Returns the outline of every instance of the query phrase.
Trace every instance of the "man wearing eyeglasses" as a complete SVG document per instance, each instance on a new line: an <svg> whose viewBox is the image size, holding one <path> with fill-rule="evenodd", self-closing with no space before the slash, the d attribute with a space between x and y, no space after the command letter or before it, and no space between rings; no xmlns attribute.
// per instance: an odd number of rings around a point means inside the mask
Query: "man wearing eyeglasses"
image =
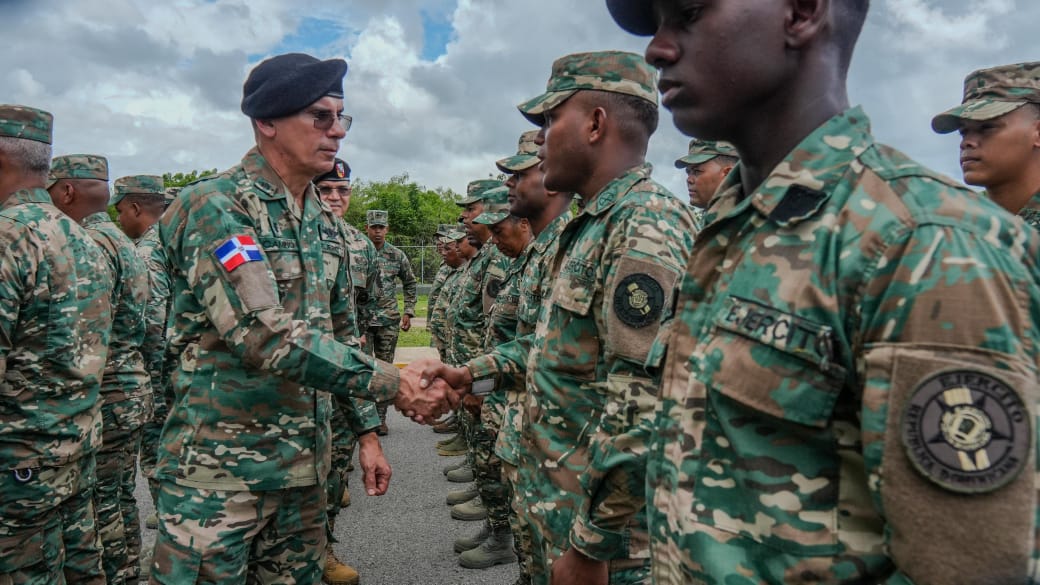
<svg viewBox="0 0 1040 585"><path fill-rule="evenodd" d="M170 348L180 358L170 377L175 399L161 437L157 465L159 526L151 575L151 583L318 583L322 577L326 541L325 481L329 474L331 394L344 401L389 400L417 421L433 420L448 408L446 387L420 391L415 368L402 371L351 346L353 310L345 234L335 216L319 200L311 180L330 170L351 119L343 114L342 80L348 65L341 59L323 61L297 53L276 56L258 64L247 77L241 109L251 120L256 145L237 166L185 188L160 220L160 235L169 260L173 300ZM389 476L365 472L364 483L369 495L385 493Z"/></svg>

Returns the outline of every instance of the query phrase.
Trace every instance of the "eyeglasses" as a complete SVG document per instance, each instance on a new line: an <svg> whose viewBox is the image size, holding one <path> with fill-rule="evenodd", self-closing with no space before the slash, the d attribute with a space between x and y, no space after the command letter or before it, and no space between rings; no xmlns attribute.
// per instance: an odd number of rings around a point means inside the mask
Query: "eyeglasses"
<svg viewBox="0 0 1040 585"><path fill-rule="evenodd" d="M338 123L342 128L344 132L349 131L352 124L352 116L340 113L338 114L328 110L320 109L308 110L304 112L313 118L313 124L315 129L324 130L328 130L332 127L333 123Z"/></svg>
<svg viewBox="0 0 1040 585"><path fill-rule="evenodd" d="M318 193L323 197L327 197L335 193L336 194L341 197L351 196L352 188L349 184L346 186L339 186L335 187L323 186L317 188Z"/></svg>

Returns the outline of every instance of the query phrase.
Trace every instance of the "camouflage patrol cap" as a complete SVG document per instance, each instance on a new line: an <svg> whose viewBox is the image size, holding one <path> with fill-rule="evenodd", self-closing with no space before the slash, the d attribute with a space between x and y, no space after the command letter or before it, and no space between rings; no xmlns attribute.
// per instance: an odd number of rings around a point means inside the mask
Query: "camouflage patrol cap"
<svg viewBox="0 0 1040 585"><path fill-rule="evenodd" d="M114 187L114 194L110 202L111 205L117 205L126 195L153 195L161 197L165 200L166 196L164 185L163 178L159 176L149 175L133 175L119 178L115 180Z"/></svg>
<svg viewBox="0 0 1040 585"><path fill-rule="evenodd" d="M510 214L508 198L508 187L502 186L489 190L486 194L484 211L472 220L475 223L486 225L494 225L506 219Z"/></svg>
<svg viewBox="0 0 1040 585"><path fill-rule="evenodd" d="M739 157L739 155L735 148L727 142L721 141L710 141L694 138L689 142L688 155L678 159L675 162L675 166L680 169L685 168L690 165L705 163L720 155L724 156Z"/></svg>
<svg viewBox="0 0 1040 585"><path fill-rule="evenodd" d="M935 132L942 134L953 132L960 128L963 120L974 120L981 121L993 119L1009 113L1028 103L1040 104L1040 62L1029 62L1002 66L974 71L966 77L964 84L964 94L962 104L936 116L932 119L932 127Z"/></svg>
<svg viewBox="0 0 1040 585"><path fill-rule="evenodd" d="M519 140L517 153L513 156L501 159L496 162L496 166L503 172L508 173L513 173L525 170L534 166L541 161L537 156L538 146L534 142L540 130L532 130L523 133Z"/></svg>
<svg viewBox="0 0 1040 585"><path fill-rule="evenodd" d="M518 109L530 121L539 126L544 125L544 113L558 106L580 90L597 90L630 95L647 100L656 106L658 99L656 70L647 63L643 56L628 52L616 51L595 52L571 54L558 59L553 63L551 76L547 84L546 92L519 105Z"/></svg>
<svg viewBox="0 0 1040 585"><path fill-rule="evenodd" d="M61 179L89 179L105 181L109 181L109 172L107 159L103 156L88 154L72 154L55 157L52 161L47 184L48 189Z"/></svg>
<svg viewBox="0 0 1040 585"><path fill-rule="evenodd" d="M435 235L439 237L446 237L452 231L453 227L449 224L438 224L437 231L436 229Z"/></svg>
<svg viewBox="0 0 1040 585"><path fill-rule="evenodd" d="M7 137L31 140L48 144L52 143L53 117L49 112L26 106L4 104L0 106L0 137Z"/></svg>
<svg viewBox="0 0 1040 585"><path fill-rule="evenodd" d="M366 214L366 224L370 226L388 226L388 212L384 210L368 210Z"/></svg>
<svg viewBox="0 0 1040 585"><path fill-rule="evenodd" d="M467 186L467 196L456 204L462 206L464 206L483 200L489 191L494 189L503 185L502 181L491 179L482 179L471 181Z"/></svg>
<svg viewBox="0 0 1040 585"><path fill-rule="evenodd" d="M452 230L448 235L449 240L455 242L460 241L467 236L467 231L461 226L455 226Z"/></svg>

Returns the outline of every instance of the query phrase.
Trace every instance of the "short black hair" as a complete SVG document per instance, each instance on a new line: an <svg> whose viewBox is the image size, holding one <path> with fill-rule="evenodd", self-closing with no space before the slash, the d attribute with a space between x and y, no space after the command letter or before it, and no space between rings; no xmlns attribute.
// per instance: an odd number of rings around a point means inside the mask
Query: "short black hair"
<svg viewBox="0 0 1040 585"><path fill-rule="evenodd" d="M134 193L125 195L123 199L124 200L130 203L135 203L143 208L156 209L162 210L166 204L164 195L150 194Z"/></svg>
<svg viewBox="0 0 1040 585"><path fill-rule="evenodd" d="M622 114L615 119L619 121L619 128L625 137L631 139L648 139L656 131L659 120L659 114L657 105L643 98L627 94L597 90L584 90L593 105L605 107L609 110Z"/></svg>

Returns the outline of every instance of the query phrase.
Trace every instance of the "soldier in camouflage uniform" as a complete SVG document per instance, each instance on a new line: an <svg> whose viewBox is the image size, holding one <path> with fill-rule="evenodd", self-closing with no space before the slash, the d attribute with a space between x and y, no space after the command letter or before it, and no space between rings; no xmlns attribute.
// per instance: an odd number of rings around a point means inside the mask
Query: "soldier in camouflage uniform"
<svg viewBox="0 0 1040 585"><path fill-rule="evenodd" d="M732 141L742 158L714 198L681 285L675 313L646 363L663 368L662 403L649 443L631 447L648 453L647 474L654 581L663 585L697 583L854 583L975 584L1036 582L1037 559L1036 405L1040 302L1040 242L1035 232L982 195L967 190L873 139L864 110L848 105L844 79L868 6L861 0L803 4L792 13L778 0L735 0L705 5L694 20L679 6L612 0L607 4L623 29L653 36L645 56L662 74L665 103L683 133ZM706 81L722 75L729 81L724 88ZM769 91L762 92L763 72L769 72Z"/></svg>
<svg viewBox="0 0 1040 585"><path fill-rule="evenodd" d="M446 253L445 248L451 240L448 236L452 229L450 225L446 224L440 224L435 234L436 251L441 258L442 263L438 270L432 283L428 297L427 312L428 317L431 315L440 292L448 275L451 271L451 267L444 263L444 257ZM426 328L430 329L429 320ZM432 339L431 340L431 347L434 347Z"/></svg>
<svg viewBox="0 0 1040 585"><path fill-rule="evenodd" d="M103 253L106 263L105 271L113 276L114 288L110 291L113 320L108 357L101 384L102 444L97 454L95 504L99 532L104 551L103 566L108 584L137 584L141 546L140 521L135 497L137 461L142 425L152 414L152 391L141 348L145 332L144 314L148 297L148 273L132 241L113 223L107 212L109 196L107 159L96 155L70 155L55 158L50 173L48 191L56 207L84 227ZM116 181L116 191L162 192L162 178L149 176L123 177Z"/></svg>
<svg viewBox="0 0 1040 585"><path fill-rule="evenodd" d="M445 252L445 265L450 268L439 293L437 301L430 312L428 321L431 331L431 337L435 347L441 356L446 356L448 342L446 317L448 308L452 303L457 294L459 280L469 260L477 251L467 244L465 231L454 229L449 232L444 246ZM469 252L469 257L463 251L463 247Z"/></svg>
<svg viewBox="0 0 1040 585"><path fill-rule="evenodd" d="M334 153L350 122L342 113L342 80L347 64L339 59L324 61L294 52L273 57L256 65L245 82L242 110L251 120L258 144L235 167L186 187L160 220L160 234L171 269L173 303L170 347L180 358L171 378L175 399L161 438L156 474L160 481L158 508L160 521L150 579L152 583L316 583L323 573L326 542L326 482L330 467L331 393L341 399L392 400L419 421L438 416L447 406L444 386L420 391L416 369L401 371L350 346L353 304L345 235L335 217L318 199L311 179L333 168ZM362 461L368 493L385 493L390 477L385 468ZM363 404L348 410L361 416Z"/></svg>
<svg viewBox="0 0 1040 585"><path fill-rule="evenodd" d="M460 551L459 564L468 568L482 569L498 564L516 561L510 518L512 497L508 485L503 478L501 461L495 453L495 445L502 422L505 409L505 388L484 396L474 433L473 470L481 501L487 510L487 520L483 529L473 538L456 540L455 550ZM526 219L509 215L508 188L501 186L492 191L485 200L483 213L473 219L473 223L488 226L492 234L491 242L501 254L511 261L487 319L483 348L484 353L491 351L498 345L512 340L516 333L519 271L525 265L524 257L531 238L530 224Z"/></svg>
<svg viewBox="0 0 1040 585"><path fill-rule="evenodd" d="M1008 211L1022 217L1035 228L1040 229L1040 61L994 67L973 72L965 79L963 104L934 117L931 126L940 134L960 131L960 161L966 184L985 187L987 195Z"/></svg>
<svg viewBox="0 0 1040 585"><path fill-rule="evenodd" d="M41 585L57 583L105 584L94 509L95 455L101 444L101 380L108 354L113 279L100 249L81 226L54 207L45 187L50 164L52 115L24 106L0 105L0 341L0 503L0 582Z"/></svg>
<svg viewBox="0 0 1040 585"><path fill-rule="evenodd" d="M675 160L675 167L685 171L687 175L687 187L691 205L700 210L706 209L718 186L739 160L736 150L732 145L723 141L710 141L693 138L689 143L687 155Z"/></svg>
<svg viewBox="0 0 1040 585"><path fill-rule="evenodd" d="M644 440L649 431L646 424L657 403L656 388L642 367L662 318L670 309L672 293L685 264L696 231L690 209L650 178L651 168L644 159L648 141L657 124L656 73L636 54L610 51L569 55L556 60L545 93L518 106L527 119L544 128L538 139L546 189L578 192L586 201L585 209L564 228L553 267L554 285L531 341L508 343L448 374L454 387L472 385L475 394L524 379L527 385L527 418L522 435L524 455L519 473L532 535L532 575L536 583L547 583L550 569L555 582L648 583L649 571L641 454L630 447Z"/></svg>
<svg viewBox="0 0 1040 585"><path fill-rule="evenodd" d="M388 212L381 210L369 210L366 215L367 234L375 246L380 276L379 285L379 294L376 301L376 311L368 326L367 341L377 358L392 363L400 331L409 331L415 312L415 305L417 298L417 285L409 259L402 251L385 240L388 228ZM388 431L386 421L388 402L378 404L380 418L382 423L378 431L378 435L386 435ZM396 296L397 280L401 282L404 299L404 312L400 312Z"/></svg>
<svg viewBox="0 0 1040 585"><path fill-rule="evenodd" d="M348 326L357 331L351 344L359 348L363 346L359 334L362 324L370 322L374 315L379 283L377 256L375 248L365 235L342 219L349 208L351 194L350 167L345 161L336 158L332 171L315 178L315 186L320 198L340 221L347 236L350 275L355 305L355 314L346 316L354 320ZM348 470L360 436L365 444L374 443L365 447L381 454L381 446L375 432L381 423L377 413L357 429L350 424L355 419L347 411L353 404L333 398L334 409L331 421L333 435L332 444L332 464L327 489L327 511L330 540L326 553L326 562L323 580L330 585L355 585L361 579L355 569L339 560L332 547L334 529L339 510L349 505ZM373 403L367 403L366 408L370 410L376 407Z"/></svg>

